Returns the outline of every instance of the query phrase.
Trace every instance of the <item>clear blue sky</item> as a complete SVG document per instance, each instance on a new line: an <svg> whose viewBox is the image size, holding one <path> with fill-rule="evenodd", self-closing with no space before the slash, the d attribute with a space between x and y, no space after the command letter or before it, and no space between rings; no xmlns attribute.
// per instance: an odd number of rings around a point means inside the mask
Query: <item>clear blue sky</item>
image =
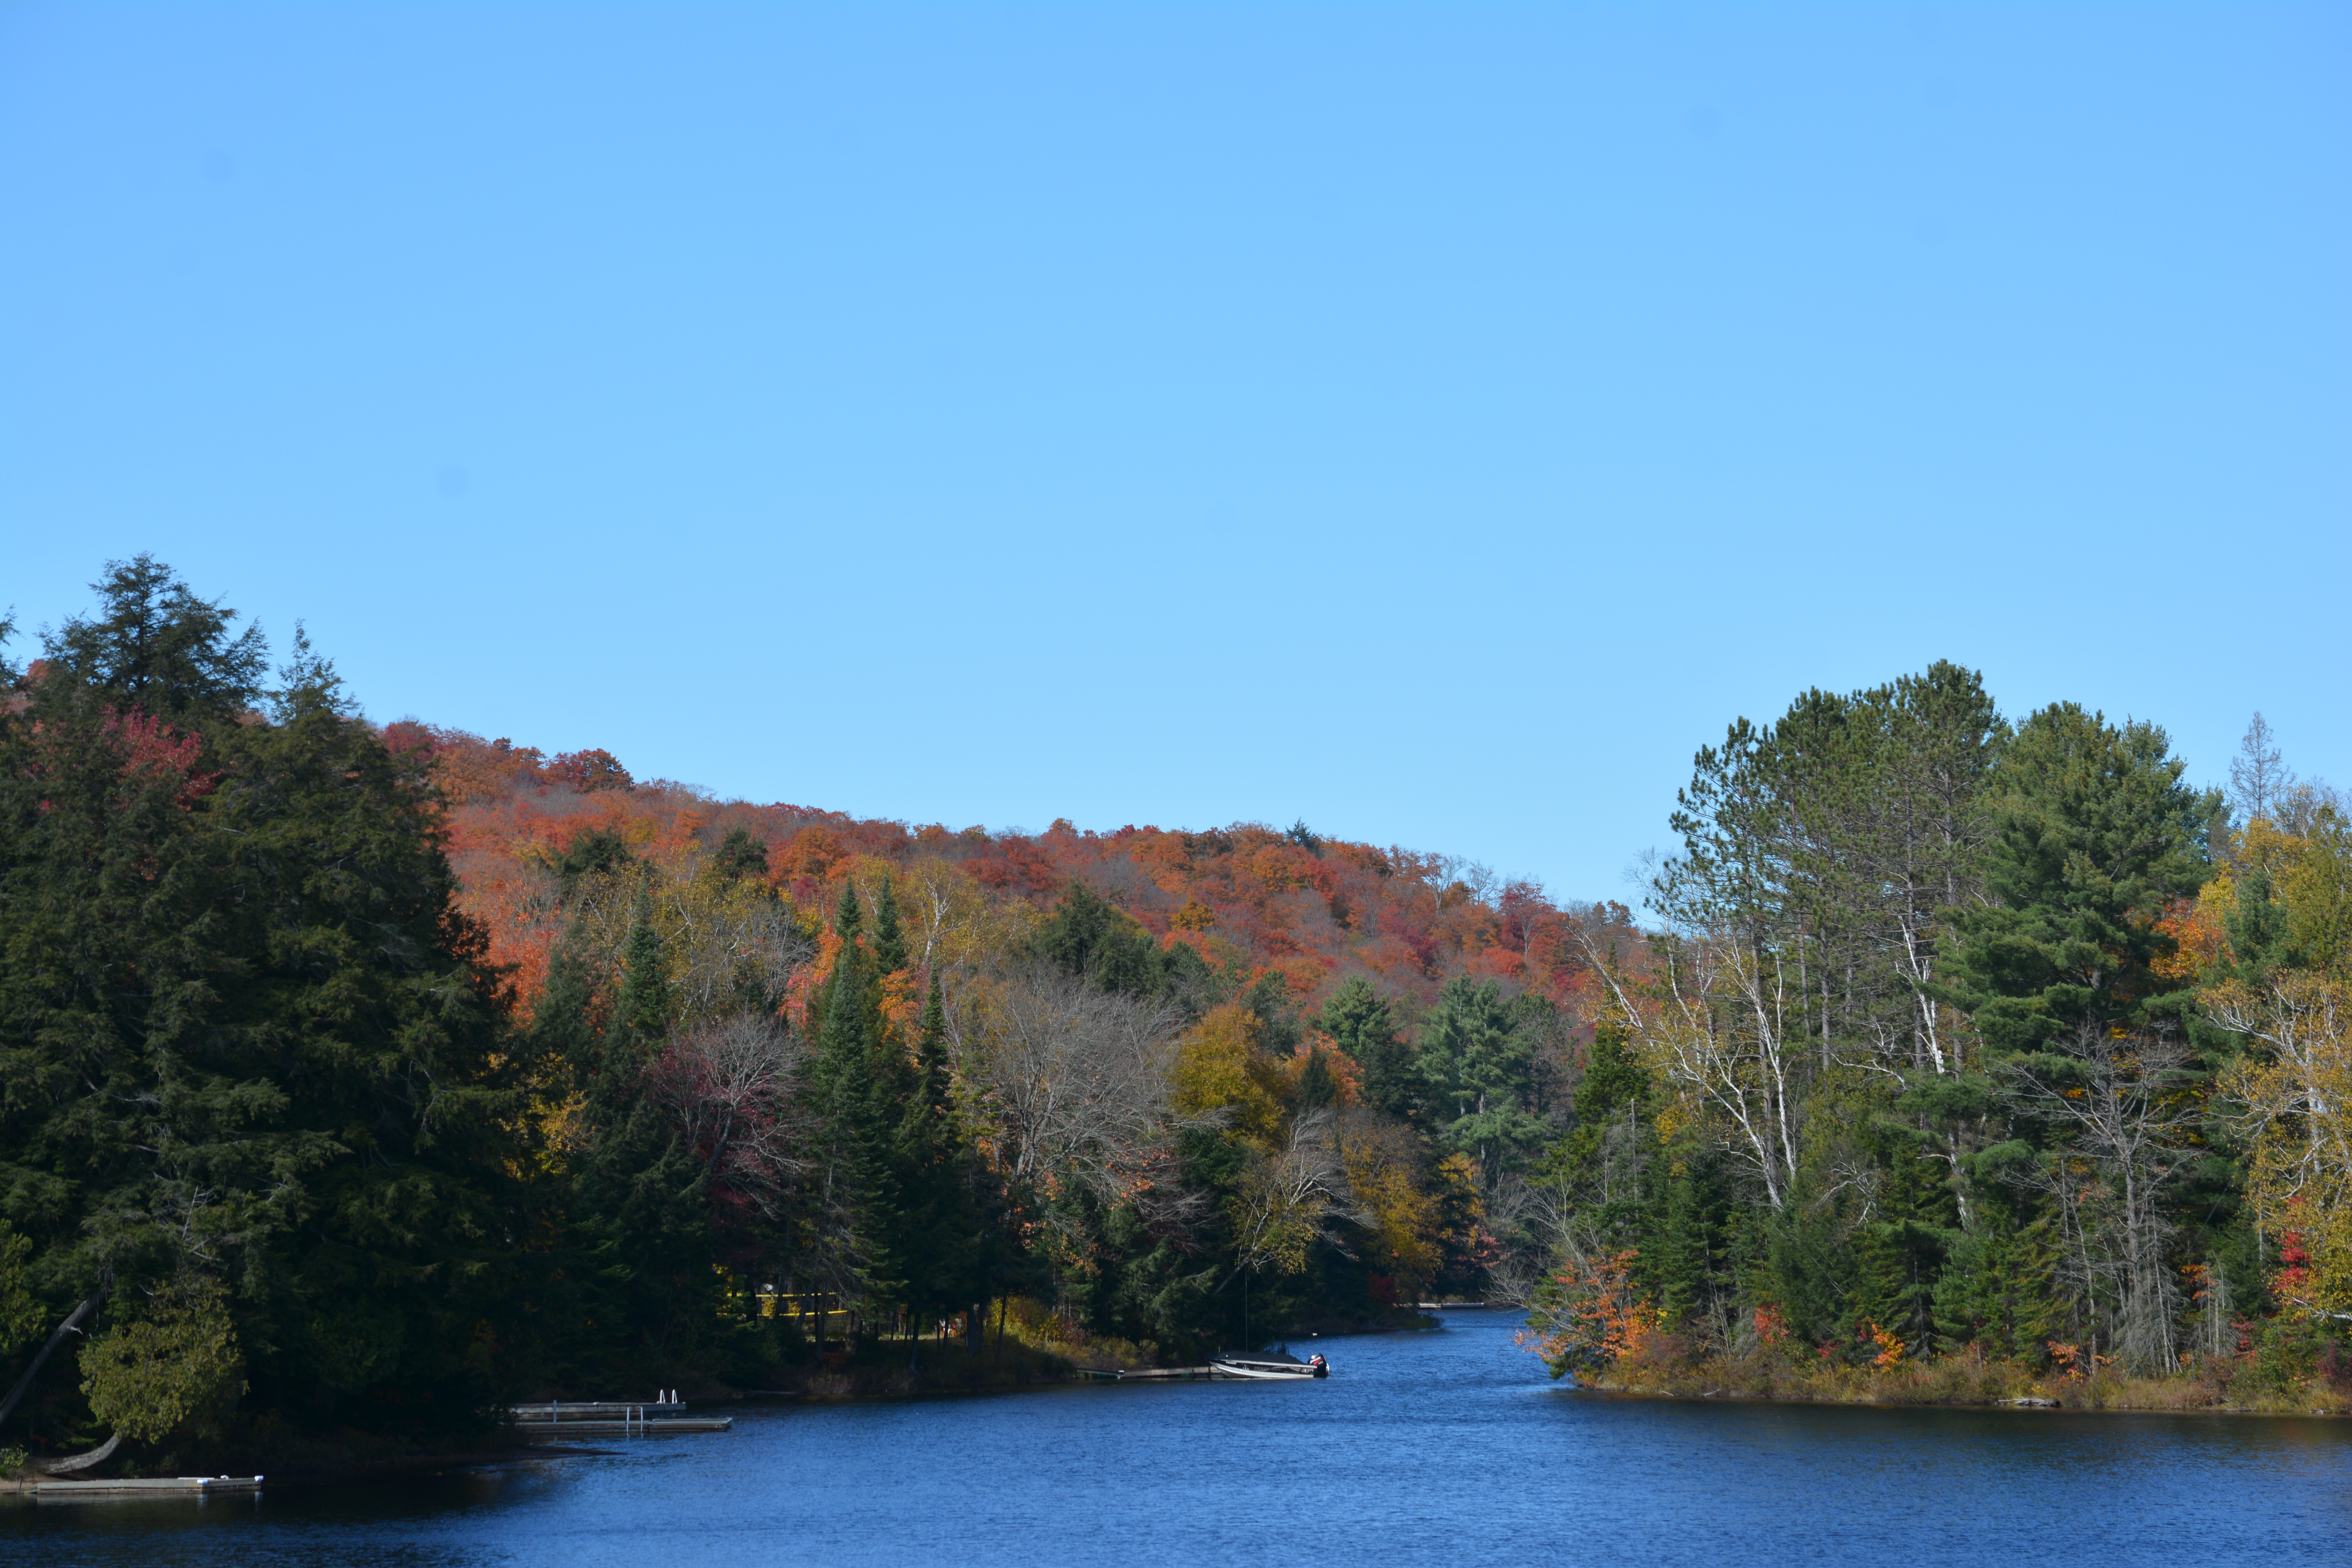
<svg viewBox="0 0 2352 1568"><path fill-rule="evenodd" d="M2216 779L2257 706L2303 769L2352 783L2345 655L2352 426L2352 6L1040 5L0 5L0 595L32 629L79 609L104 560L151 549L284 637L299 616L378 719L414 715L553 749L606 745L634 769L745 795L963 826L1276 823L1471 856L1574 897L1618 895L1701 742L1811 686L1859 687L1947 657L1978 667L2011 713L2062 697L2164 722L2199 779Z"/></svg>

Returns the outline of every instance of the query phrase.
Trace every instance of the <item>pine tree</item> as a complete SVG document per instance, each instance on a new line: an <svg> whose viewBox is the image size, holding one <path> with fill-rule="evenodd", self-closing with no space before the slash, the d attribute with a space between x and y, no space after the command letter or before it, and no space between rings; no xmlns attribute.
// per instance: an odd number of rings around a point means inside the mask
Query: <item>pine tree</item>
<svg viewBox="0 0 2352 1568"><path fill-rule="evenodd" d="M1648 1076L1626 1048L1622 1028L1605 1022L1595 1028L1583 1073L1571 1098L1571 1107L1579 1126L1591 1128L1607 1121L1623 1106L1640 1101L1648 1094Z"/></svg>
<svg viewBox="0 0 2352 1568"><path fill-rule="evenodd" d="M2117 727L2070 702L2032 714L2003 750L1995 773L1995 831L1986 862L1987 902L1957 915L1948 947L1950 980L1930 991L1969 1014L1988 1049L1997 1055L2035 1051L2080 1031L2138 1026L2180 1003L2154 974L2153 963L2170 945L2155 923L2170 899L2193 893L2204 877L2206 856L2202 835L2214 803L2179 783L2184 764L2169 756L2164 731L2143 721Z"/></svg>

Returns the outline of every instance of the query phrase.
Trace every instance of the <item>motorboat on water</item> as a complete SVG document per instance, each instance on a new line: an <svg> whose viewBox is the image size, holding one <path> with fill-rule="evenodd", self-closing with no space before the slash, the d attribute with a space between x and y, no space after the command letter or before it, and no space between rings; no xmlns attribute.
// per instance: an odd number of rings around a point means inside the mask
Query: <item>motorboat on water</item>
<svg viewBox="0 0 2352 1568"><path fill-rule="evenodd" d="M1264 1355L1250 1357L1223 1356L1212 1359L1213 1374L1220 1377L1251 1380L1283 1380L1328 1377L1328 1364L1319 1352L1302 1362L1284 1350Z"/></svg>

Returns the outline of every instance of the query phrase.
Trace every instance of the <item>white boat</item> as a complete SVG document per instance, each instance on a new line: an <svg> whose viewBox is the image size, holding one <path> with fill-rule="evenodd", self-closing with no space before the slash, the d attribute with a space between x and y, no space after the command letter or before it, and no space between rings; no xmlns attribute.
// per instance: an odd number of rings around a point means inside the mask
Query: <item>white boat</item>
<svg viewBox="0 0 2352 1568"><path fill-rule="evenodd" d="M1272 1358L1218 1357L1211 1363L1213 1375L1227 1378L1251 1380L1286 1380L1328 1377L1329 1366L1319 1353L1303 1363L1284 1353Z"/></svg>

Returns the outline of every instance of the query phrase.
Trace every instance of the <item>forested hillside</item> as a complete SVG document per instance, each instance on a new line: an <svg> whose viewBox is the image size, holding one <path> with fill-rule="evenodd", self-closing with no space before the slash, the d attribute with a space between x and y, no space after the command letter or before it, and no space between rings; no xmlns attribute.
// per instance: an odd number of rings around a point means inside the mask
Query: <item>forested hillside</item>
<svg viewBox="0 0 2352 1568"><path fill-rule="evenodd" d="M47 1448L123 1432L137 1445L238 1443L270 1425L427 1434L465 1427L520 1394L788 1382L803 1371L948 1332L1101 1361L1193 1359L1294 1327L1409 1322L1420 1300L1534 1279L1547 1245L1525 1213L1526 1173L1562 1126L1600 983L1589 954L1641 951L1624 910L1557 907L1540 890L1438 856L1320 838L1306 826L1025 834L871 821L639 780L602 751L553 755L411 721L373 727L307 647L271 679L258 637L145 559L110 569L96 613L55 633L14 683L5 722L5 1352L29 1379L13 1429ZM52 1331L78 1312L79 1351Z"/></svg>
<svg viewBox="0 0 2352 1568"><path fill-rule="evenodd" d="M852 1384L859 1368L1015 1357L1184 1362L1299 1329L1401 1326L1441 1293L1529 1302L1554 1370L1627 1383L1958 1397L2166 1378L2180 1401L2342 1398L2352 1269L2344 1007L2352 893L2343 804L2289 775L2258 722L2228 795L2191 787L2160 730L2063 705L2005 720L1974 675L1948 664L1853 695L1817 693L1700 752L1646 910L1570 903L1444 857L1265 826L1024 833L874 821L639 779L601 750L554 754L412 721L376 726L300 638L274 675L258 635L147 558L110 568L92 614L45 637L0 712L0 1271L1 1445L50 1453L120 1438L123 1463L319 1442L446 1443L523 1394Z"/></svg>

